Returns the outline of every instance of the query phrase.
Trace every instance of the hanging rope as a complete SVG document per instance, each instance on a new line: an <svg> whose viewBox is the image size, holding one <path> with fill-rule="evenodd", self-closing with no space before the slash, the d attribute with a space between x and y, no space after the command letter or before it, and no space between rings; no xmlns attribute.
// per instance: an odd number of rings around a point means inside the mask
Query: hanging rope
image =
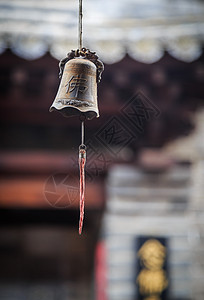
<svg viewBox="0 0 204 300"><path fill-rule="evenodd" d="M79 229L79 233L81 236L83 226L84 212L85 193L85 172L86 154L86 147L84 144L84 121L81 121L81 144L79 147L79 162L80 180L80 212Z"/></svg>
<svg viewBox="0 0 204 300"><path fill-rule="evenodd" d="M82 19L83 15L82 10L82 0L79 0L79 17L78 32L79 30L78 37L78 46L79 52L82 48Z"/></svg>
<svg viewBox="0 0 204 300"><path fill-rule="evenodd" d="M82 120L81 123L81 145L84 145L84 120Z"/></svg>

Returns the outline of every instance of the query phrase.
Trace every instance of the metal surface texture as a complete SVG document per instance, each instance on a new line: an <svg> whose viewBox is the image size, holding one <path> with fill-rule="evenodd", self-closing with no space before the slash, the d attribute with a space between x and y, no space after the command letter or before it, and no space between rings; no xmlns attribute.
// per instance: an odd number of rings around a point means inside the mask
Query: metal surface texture
<svg viewBox="0 0 204 300"><path fill-rule="evenodd" d="M72 58L64 64L63 68L63 72L59 88L55 99L51 107L50 106L50 111L57 110L61 113L66 117L76 116L76 115L80 116L83 115L89 120L95 117L99 117L99 113L97 99L97 68L95 64L89 60L85 58Z"/></svg>

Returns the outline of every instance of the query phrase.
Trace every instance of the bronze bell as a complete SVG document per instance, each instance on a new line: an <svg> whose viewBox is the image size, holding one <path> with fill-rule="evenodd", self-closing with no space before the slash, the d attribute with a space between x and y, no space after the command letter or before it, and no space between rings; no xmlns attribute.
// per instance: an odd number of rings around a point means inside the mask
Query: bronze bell
<svg viewBox="0 0 204 300"><path fill-rule="evenodd" d="M51 107L50 106L50 111L57 110L63 114L63 116L67 117L79 115L83 115L89 120L95 117L99 117L99 113L97 99L97 84L100 80L101 74L103 70L103 64L98 59L94 52L91 52L87 49L83 48L80 52L79 50L70 52L67 57L60 62L60 77L62 76L59 88L55 99Z"/></svg>

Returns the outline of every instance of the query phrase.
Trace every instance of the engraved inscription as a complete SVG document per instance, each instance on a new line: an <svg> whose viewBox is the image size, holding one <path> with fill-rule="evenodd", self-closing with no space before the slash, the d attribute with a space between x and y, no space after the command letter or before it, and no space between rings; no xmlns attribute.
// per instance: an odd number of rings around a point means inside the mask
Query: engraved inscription
<svg viewBox="0 0 204 300"><path fill-rule="evenodd" d="M87 83L87 79L81 77L81 75L76 75L78 76L71 76L71 77L65 86L66 87L66 94L70 93L74 93L73 97L76 98L78 97L78 93L85 93L87 91L88 87L86 84Z"/></svg>

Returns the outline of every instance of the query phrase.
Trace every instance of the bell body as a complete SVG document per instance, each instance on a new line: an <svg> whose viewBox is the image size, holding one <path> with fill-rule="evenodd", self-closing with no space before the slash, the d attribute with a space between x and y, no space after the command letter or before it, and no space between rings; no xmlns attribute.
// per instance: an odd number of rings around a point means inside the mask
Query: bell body
<svg viewBox="0 0 204 300"><path fill-rule="evenodd" d="M99 113L97 99L97 82L96 78L97 74L97 69L94 63L87 59L81 58L73 58L66 63L64 69L62 77L58 91L55 99L51 107L50 106L50 111L57 110L63 114L66 117L74 116L83 114L87 119L91 119L95 117L99 117Z"/></svg>

